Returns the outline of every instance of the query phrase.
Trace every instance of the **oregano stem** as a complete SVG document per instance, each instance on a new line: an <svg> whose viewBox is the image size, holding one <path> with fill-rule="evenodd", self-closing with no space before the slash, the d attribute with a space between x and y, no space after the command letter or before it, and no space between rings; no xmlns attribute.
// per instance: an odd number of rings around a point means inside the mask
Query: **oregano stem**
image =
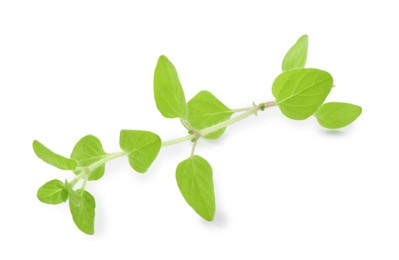
<svg viewBox="0 0 399 260"><path fill-rule="evenodd" d="M265 102L253 107L249 108L237 109L240 110L245 111L237 116L204 129L195 131L195 133L178 138L162 142L162 147L176 144L194 139L191 156L193 156L199 137L204 136L238 122L248 117L253 114L256 114L259 110L263 110L266 108L274 106L277 104L274 100L269 102ZM126 156L128 154L125 152L118 152L116 153L107 154L105 157L89 166L83 167L78 167L77 170L82 172L71 181L72 188L78 181L83 178L88 178L93 171L107 162L120 157Z"/></svg>
<svg viewBox="0 0 399 260"><path fill-rule="evenodd" d="M276 101L272 101L268 102L262 103L256 106L237 116L209 127L198 131L201 136L205 136L220 129L222 129L230 125L240 121L248 117L253 114L255 114L260 110L262 110L268 107L271 107L276 105Z"/></svg>
<svg viewBox="0 0 399 260"><path fill-rule="evenodd" d="M107 162L117 158L122 157L128 154L125 152L118 152L116 153L107 154L103 159L99 160L88 167L88 171L91 172L100 166L106 163Z"/></svg>
<svg viewBox="0 0 399 260"><path fill-rule="evenodd" d="M194 155L196 147L198 140L199 139L195 139L195 140L192 145L191 153L190 157L192 157Z"/></svg>
<svg viewBox="0 0 399 260"><path fill-rule="evenodd" d="M166 141L162 142L162 147L172 145L186 141L191 140L193 137L193 135L189 135L182 137Z"/></svg>
<svg viewBox="0 0 399 260"><path fill-rule="evenodd" d="M86 185L88 180L88 177L87 177L83 179L83 182L81 188L80 188L82 191L85 190Z"/></svg>
<svg viewBox="0 0 399 260"><path fill-rule="evenodd" d="M72 180L70 184L72 185L72 187L77 184L78 181L83 178L88 178L92 172L93 171L97 168L101 166L107 162L112 160L126 155L128 153L124 152L116 152L118 153L113 153L105 155L104 158L101 159L97 161L89 166L79 167L75 170L80 171L82 172Z"/></svg>

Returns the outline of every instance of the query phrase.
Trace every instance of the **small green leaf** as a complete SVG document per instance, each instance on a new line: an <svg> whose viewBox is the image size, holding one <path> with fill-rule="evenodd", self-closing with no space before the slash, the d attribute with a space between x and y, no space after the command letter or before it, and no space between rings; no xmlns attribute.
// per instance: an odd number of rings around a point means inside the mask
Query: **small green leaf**
<svg viewBox="0 0 399 260"><path fill-rule="evenodd" d="M350 124L356 120L360 116L362 112L362 108L359 106L347 103L337 102L330 102L322 105L315 114L316 117L320 125L326 128L332 129L336 129L344 127Z"/></svg>
<svg viewBox="0 0 399 260"><path fill-rule="evenodd" d="M278 105L283 114L291 119L300 120L305 119L314 114L327 97L333 85L333 77L327 72L316 69L296 69L281 73L275 80L273 84L272 91L276 99Z"/></svg>
<svg viewBox="0 0 399 260"><path fill-rule="evenodd" d="M82 195L73 189L73 187L66 179L64 185L64 186L68 194L70 203L72 203L78 206L81 204L82 199Z"/></svg>
<svg viewBox="0 0 399 260"><path fill-rule="evenodd" d="M153 162L157 156L160 150L161 146L161 140L159 136L153 133L148 131L132 130L122 130L120 134L120 148L128 154L128 159L130 164L133 169L140 173L145 173Z"/></svg>
<svg viewBox="0 0 399 260"><path fill-rule="evenodd" d="M297 41L290 49L286 54L283 60L282 67L282 71L286 71L297 68L304 68L304 67L306 63L308 50L308 35L304 35L297 40Z"/></svg>
<svg viewBox="0 0 399 260"><path fill-rule="evenodd" d="M160 56L155 70L154 77L154 96L157 108L164 117L169 118L177 118L186 119L187 115L187 107L184 93L176 70L173 64L169 60L168 58L162 55Z"/></svg>
<svg viewBox="0 0 399 260"><path fill-rule="evenodd" d="M216 98L214 95L207 91L201 91L188 102L188 120L191 125L195 128L199 130L213 125L226 120L230 118L233 113L233 111ZM212 139L216 139L220 137L224 132L226 128L224 128L209 134L205 136L205 138Z"/></svg>
<svg viewBox="0 0 399 260"><path fill-rule="evenodd" d="M58 204L62 203L66 201L68 197L68 193L64 186L64 184L60 181L55 179L50 181L46 183L38 189L37 196L40 201L47 204Z"/></svg>
<svg viewBox="0 0 399 260"><path fill-rule="evenodd" d="M212 176L213 174L210 164L204 159L198 155L194 155L188 159L184 160L177 166L176 173L176 178L178 186L186 202L204 219L209 221L213 220L215 213L215 207L214 188Z"/></svg>
<svg viewBox="0 0 399 260"><path fill-rule="evenodd" d="M106 154L99 139L92 135L87 135L78 141L73 150L71 155L71 159L77 160L80 166L88 166L104 158ZM104 174L105 170L105 165L102 165L93 170L88 179L91 180L97 180L101 178ZM79 172L75 172L76 175Z"/></svg>
<svg viewBox="0 0 399 260"><path fill-rule="evenodd" d="M73 220L78 228L83 232L90 235L94 234L94 230L95 208L95 200L90 193L86 191L78 190L77 192L82 194L81 203L78 205L70 201L69 205L71 214L72 214Z"/></svg>
<svg viewBox="0 0 399 260"><path fill-rule="evenodd" d="M77 166L78 165L76 161L69 159L55 153L50 150L45 146L38 141L36 140L34 141L33 142L33 149L36 155L45 162L62 170L75 170Z"/></svg>

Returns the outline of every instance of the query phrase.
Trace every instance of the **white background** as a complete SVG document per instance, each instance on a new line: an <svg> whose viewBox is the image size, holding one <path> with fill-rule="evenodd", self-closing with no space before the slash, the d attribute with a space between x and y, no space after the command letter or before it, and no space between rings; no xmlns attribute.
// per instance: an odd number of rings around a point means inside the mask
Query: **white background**
<svg viewBox="0 0 399 260"><path fill-rule="evenodd" d="M84 1L6 1L0 1L0 156L1 160L0 259L181 259L341 259L399 259L399 216L398 125L398 15L396 1ZM58 153L68 156L77 140L87 134L97 135L107 152L117 152L119 129L142 129L156 132L165 140L186 135L178 120L164 119L156 109L152 91L153 72L159 55L164 54L176 65L188 100L202 89L209 90L231 108L247 107L253 102L272 100L271 83L280 72L282 57L291 46L304 32L310 36L308 66L328 70L334 77L336 85L327 101L344 101L362 105L363 113L355 124L340 131L327 131L319 127L315 119L296 121L286 119L276 107L231 127L222 138L215 142L200 141L196 153L207 159L213 167L217 207L216 219L210 224L198 217L181 196L175 182L175 166L188 157L191 147L189 142L162 149L157 160L145 176L135 173L124 158L109 162L104 179L87 184L97 203L94 236L85 235L75 227L66 204L56 206L41 204L36 197L37 188L51 179L73 178L72 173L58 170L37 159L30 146L36 138Z"/></svg>

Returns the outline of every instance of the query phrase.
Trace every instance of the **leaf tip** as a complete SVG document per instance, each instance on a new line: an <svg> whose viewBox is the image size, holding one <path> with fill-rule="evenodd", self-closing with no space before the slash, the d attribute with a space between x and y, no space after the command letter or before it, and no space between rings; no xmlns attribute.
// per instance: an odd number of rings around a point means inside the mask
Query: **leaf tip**
<svg viewBox="0 0 399 260"><path fill-rule="evenodd" d="M169 61L169 59L164 55L160 55L158 59L158 64L160 62Z"/></svg>
<svg viewBox="0 0 399 260"><path fill-rule="evenodd" d="M203 219L209 222L212 222L214 220L215 212L215 211L214 211L209 214L204 215L206 214L199 215L203 218Z"/></svg>
<svg viewBox="0 0 399 260"><path fill-rule="evenodd" d="M40 147L41 143L37 140L34 140L32 143L32 147L36 154L36 151L39 145Z"/></svg>
<svg viewBox="0 0 399 260"><path fill-rule="evenodd" d="M81 230L81 231L88 235L94 235L94 229L92 230L85 231Z"/></svg>
<svg viewBox="0 0 399 260"><path fill-rule="evenodd" d="M307 34L303 34L300 38L301 39L308 41L309 37Z"/></svg>

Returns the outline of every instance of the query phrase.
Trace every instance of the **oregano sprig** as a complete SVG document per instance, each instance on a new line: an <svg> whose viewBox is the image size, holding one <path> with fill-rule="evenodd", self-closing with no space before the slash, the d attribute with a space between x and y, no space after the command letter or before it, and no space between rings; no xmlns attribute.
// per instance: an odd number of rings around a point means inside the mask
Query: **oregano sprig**
<svg viewBox="0 0 399 260"><path fill-rule="evenodd" d="M120 157L126 156L132 169L139 173L145 173L155 160L162 147L188 141L192 142L191 152L188 157L177 165L176 172L176 179L177 185L184 199L193 210L205 220L210 221L214 219L216 208L213 180L213 170L208 161L194 152L200 138L213 140L221 137L229 126L270 107L278 106L281 111L286 117L296 120L304 120L314 115L321 126L328 129L336 129L344 127L355 121L362 114L362 107L353 104L341 102L325 102L333 86L333 77L326 71L313 68L305 68L308 51L308 36L304 35L289 49L282 62L282 73L276 77L272 85L272 94L276 99L244 108L233 109L229 107L208 91L202 90L187 102L176 68L166 56L160 56L154 72L154 97L157 109L166 118L178 118L183 126L189 132L186 136L164 141L155 133L142 130L121 130L119 142L121 151L113 153L108 153L104 150L100 140L91 134L80 139L75 145L69 158L55 153L38 141L33 141L33 150L38 157L45 162L62 170L70 170L76 175L73 179L64 181L53 179L39 188L37 196L40 201L47 204L59 204L68 201L73 221L80 230L87 234L94 234L95 211L96 203L94 198L86 189L86 182L100 179L105 174L105 166L107 162Z"/></svg>

